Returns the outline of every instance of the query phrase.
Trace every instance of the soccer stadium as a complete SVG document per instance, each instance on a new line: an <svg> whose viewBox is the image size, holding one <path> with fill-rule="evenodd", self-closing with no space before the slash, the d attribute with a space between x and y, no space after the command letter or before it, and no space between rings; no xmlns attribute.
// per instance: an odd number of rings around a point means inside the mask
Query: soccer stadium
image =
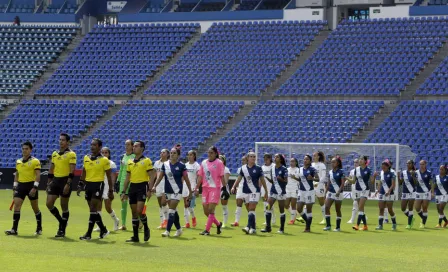
<svg viewBox="0 0 448 272"><path fill-rule="evenodd" d="M0 221L1 271L124 271L129 270L172 271L438 271L446 268L444 262L448 229L445 207L448 200L448 0L136 0L118 1L96 0L0 0Z"/></svg>

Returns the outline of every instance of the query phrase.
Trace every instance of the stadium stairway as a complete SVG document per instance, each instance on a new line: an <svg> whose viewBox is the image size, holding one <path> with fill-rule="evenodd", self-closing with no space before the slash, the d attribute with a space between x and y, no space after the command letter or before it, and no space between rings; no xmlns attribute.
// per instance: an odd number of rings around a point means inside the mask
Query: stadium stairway
<svg viewBox="0 0 448 272"><path fill-rule="evenodd" d="M153 77L152 77L142 86L137 88L136 93L133 97L133 100L141 100L143 97L145 89L146 90L160 78L169 68L177 62L179 58L189 51L192 46L199 40L201 36L201 32L197 32L192 35L192 36L190 40L185 44L183 46L179 51L175 53L173 57L166 63L162 65L162 66ZM184 100L184 97L179 98Z"/></svg>

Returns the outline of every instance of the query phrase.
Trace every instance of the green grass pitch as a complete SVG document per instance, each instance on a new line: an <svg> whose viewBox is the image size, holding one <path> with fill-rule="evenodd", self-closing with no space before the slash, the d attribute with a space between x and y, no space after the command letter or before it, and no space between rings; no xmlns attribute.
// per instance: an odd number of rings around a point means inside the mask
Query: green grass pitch
<svg viewBox="0 0 448 272"><path fill-rule="evenodd" d="M276 234L277 225L272 234L263 234L259 232L256 236L245 235L240 228L226 228L220 236L216 235L216 228L211 228L212 236L206 237L198 235L203 229L205 221L201 206L197 207L198 225L196 229L186 229L183 236L179 238L161 238L161 230L155 230L159 222L158 209L155 198L151 199L147 212L151 231L150 243L126 244L125 240L132 236L131 231L114 233L102 240L97 239L98 233L94 233L93 241L79 241L78 237L86 232L88 217L88 209L83 197L78 197L74 194L71 200L70 210L71 214L65 240L53 238L57 229L56 219L49 213L45 205L45 192L40 193L40 207L43 214L43 236L34 237L35 219L27 199L24 204L19 227L19 237L9 237L0 233L0 255L1 271L166 271L358 271L441 271L446 267L445 260L448 237L448 230L432 228L437 224L437 216L435 204L431 203L428 222L425 230L417 230L420 220L417 215L414 230L405 230L405 217L400 210L398 201L394 206L397 212L398 230L394 232L390 231L391 225L385 224L385 231L376 231L378 209L376 201L370 201L366 210L370 228L368 232L354 232L347 223L351 213L351 201L344 201L343 207L342 233L322 232L320 207L315 205L312 233L308 234L302 233L304 228L303 224L291 226L287 225L285 235ZM12 224L12 212L8 210L11 200L12 191L3 189L0 193L0 224L3 231L9 229ZM259 204L257 214L257 227L261 228L264 221L262 205ZM233 196L229 202L229 224L234 218L235 202ZM108 215L103 215L103 220L110 230L113 222ZM120 216L120 204L118 198L114 202L114 210ZM243 212L241 222L243 226L247 221L247 213ZM218 220L222 218L221 206L216 211ZM183 224L183 206L179 212ZM333 228L335 225L335 215L332 219ZM128 230L130 227L130 218L128 218Z"/></svg>

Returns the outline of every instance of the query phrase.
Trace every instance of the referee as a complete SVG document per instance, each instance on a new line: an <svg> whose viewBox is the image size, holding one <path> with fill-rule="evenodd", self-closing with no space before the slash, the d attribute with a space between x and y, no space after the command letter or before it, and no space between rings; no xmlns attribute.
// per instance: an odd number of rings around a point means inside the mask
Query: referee
<svg viewBox="0 0 448 272"><path fill-rule="evenodd" d="M86 234L80 237L80 240L91 240L91 236L95 222L100 229L100 234L99 238L102 239L109 235L109 232L103 223L101 216L98 212L98 208L102 198L104 187L104 176L106 175L109 187L108 196L111 201L114 198L110 164L109 160L101 155L102 142L99 138L94 138L91 143L91 155L84 156L83 163L83 169L78 190L83 186L85 186L85 198L89 206L90 214L88 228Z"/></svg>
<svg viewBox="0 0 448 272"><path fill-rule="evenodd" d="M59 222L59 228L55 236L56 238L65 237L65 232L69 217L69 210L68 205L72 190L71 184L74 176L74 172L77 158L75 153L69 148L70 138L69 134L61 133L59 139L59 151L54 151L51 158L51 165L48 176L47 193L47 200L46 205L49 210ZM60 203L62 211L62 217L58 209L58 208L54 205L58 197L60 197Z"/></svg>
<svg viewBox="0 0 448 272"><path fill-rule="evenodd" d="M129 198L129 202L132 212L132 216L133 236L125 242L139 242L138 229L140 220L144 227L144 242L148 241L150 238L150 230L148 226L146 214L142 214L146 198L150 196L149 188L152 188L152 184L148 184L153 180L153 165L151 160L143 155L145 148L145 143L141 141L135 141L133 150L136 157L132 160L129 160L127 164L127 173L121 197L123 202ZM127 193L128 185L129 187L129 193Z"/></svg>
<svg viewBox="0 0 448 272"><path fill-rule="evenodd" d="M29 199L36 218L37 224L35 235L42 235L42 216L38 206L38 188L40 180L40 175L41 165L39 160L31 156L31 154L33 147L31 142L27 141L22 144L22 157L16 161L16 170L13 188L14 211L13 220L13 226L11 230L4 231L6 235L18 235L18 226L20 218L21 208L24 200L27 195Z"/></svg>

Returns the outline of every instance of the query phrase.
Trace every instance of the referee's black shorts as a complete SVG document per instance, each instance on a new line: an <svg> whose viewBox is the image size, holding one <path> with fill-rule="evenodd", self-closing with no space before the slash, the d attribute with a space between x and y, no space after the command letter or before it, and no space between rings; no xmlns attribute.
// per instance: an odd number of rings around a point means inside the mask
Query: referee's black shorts
<svg viewBox="0 0 448 272"><path fill-rule="evenodd" d="M101 200L102 198L104 187L104 182L90 182L86 181L85 190L85 198L88 202L89 201L92 199L97 199Z"/></svg>
<svg viewBox="0 0 448 272"><path fill-rule="evenodd" d="M60 196L64 198L69 198L71 194L72 190L72 187L70 183L69 188L70 186L68 194L64 194L63 192L64 188L67 183L68 179L68 177L54 177L52 182L48 185L47 191L48 195L55 195Z"/></svg>
<svg viewBox="0 0 448 272"><path fill-rule="evenodd" d="M38 191L37 189L34 197L31 197L29 194L32 189L33 189L34 185L34 181L30 182L18 182L18 185L15 191L14 192L14 197L21 198L23 201L27 196L31 202L31 200L37 200L38 198Z"/></svg>
<svg viewBox="0 0 448 272"><path fill-rule="evenodd" d="M148 184L147 182L144 182L140 183L130 183L130 187L128 196L129 198L129 204L137 204L137 202L145 202L146 200L146 196L148 188Z"/></svg>

